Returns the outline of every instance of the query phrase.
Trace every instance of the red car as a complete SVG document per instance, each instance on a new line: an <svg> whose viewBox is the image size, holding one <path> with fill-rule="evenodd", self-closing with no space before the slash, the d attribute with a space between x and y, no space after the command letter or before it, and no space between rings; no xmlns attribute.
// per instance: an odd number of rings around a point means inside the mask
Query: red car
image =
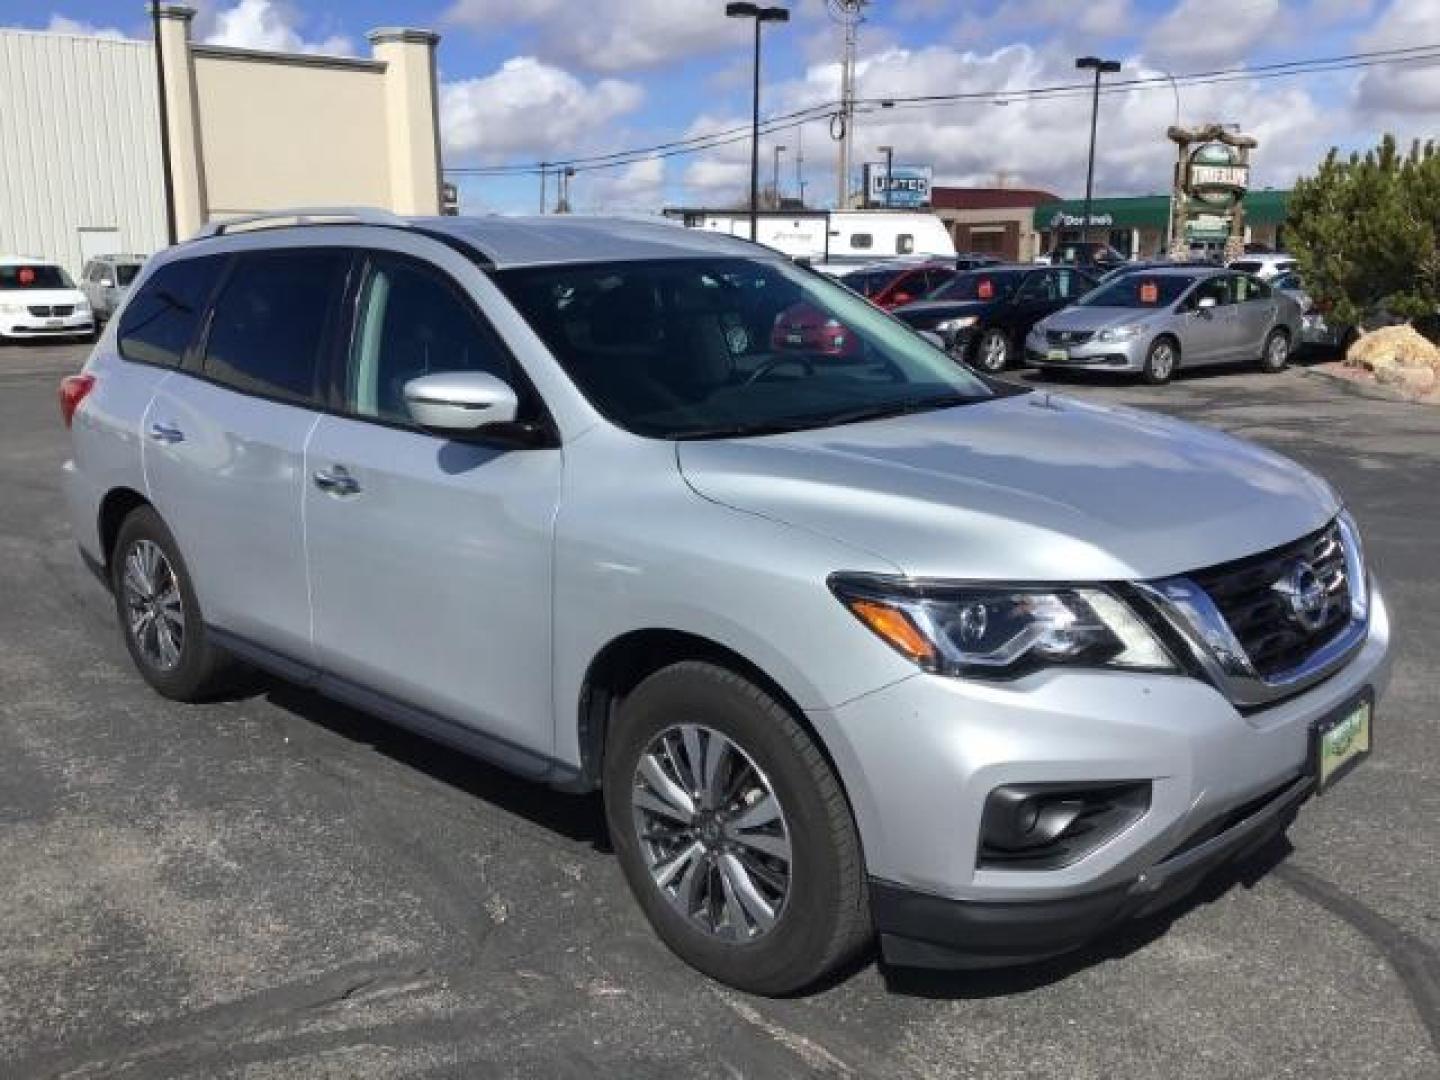
<svg viewBox="0 0 1440 1080"><path fill-rule="evenodd" d="M956 274L955 266L938 263L927 263L902 266L861 269L842 276L839 280L848 287L864 296L879 307L889 310L923 298L950 281Z"/></svg>
<svg viewBox="0 0 1440 1080"><path fill-rule="evenodd" d="M777 352L793 352L832 357L854 357L861 353L861 342L857 335L842 323L807 302L801 301L779 313L774 323L771 336L771 350Z"/></svg>

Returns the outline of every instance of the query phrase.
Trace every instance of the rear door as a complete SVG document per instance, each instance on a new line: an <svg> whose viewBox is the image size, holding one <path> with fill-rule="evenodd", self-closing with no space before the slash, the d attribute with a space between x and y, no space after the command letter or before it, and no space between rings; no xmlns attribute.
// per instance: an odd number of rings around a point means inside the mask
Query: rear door
<svg viewBox="0 0 1440 1080"><path fill-rule="evenodd" d="M190 570L207 622L217 629L308 664L311 659L309 593L303 543L304 446L319 416L322 358L333 341L350 254L342 250L304 247L241 253L231 256L195 357L159 387L143 426L153 498L174 534Z"/></svg>
<svg viewBox="0 0 1440 1080"><path fill-rule="evenodd" d="M318 661L340 690L361 688L521 747L547 755L555 742L550 680L552 527L560 492L562 454L558 446L524 447L481 439L457 440L427 433L413 423L403 399L404 385L415 377L443 372L484 371L506 380L521 396L522 419L542 409L518 365L466 291L437 266L396 253L378 252L368 258L353 306L353 335L335 384L332 413L320 418L305 454L303 490ZM460 260L446 250L435 259Z"/></svg>

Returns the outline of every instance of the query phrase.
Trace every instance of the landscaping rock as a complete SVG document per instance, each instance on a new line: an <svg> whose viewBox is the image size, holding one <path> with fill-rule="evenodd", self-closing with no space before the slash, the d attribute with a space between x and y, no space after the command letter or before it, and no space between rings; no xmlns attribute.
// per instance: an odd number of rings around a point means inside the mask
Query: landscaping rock
<svg viewBox="0 0 1440 1080"><path fill-rule="evenodd" d="M1435 369L1440 366L1440 349L1407 324L1380 328L1368 333L1361 334L1348 351L1346 357L1346 363L1376 371L1378 379L1380 369L1389 367Z"/></svg>

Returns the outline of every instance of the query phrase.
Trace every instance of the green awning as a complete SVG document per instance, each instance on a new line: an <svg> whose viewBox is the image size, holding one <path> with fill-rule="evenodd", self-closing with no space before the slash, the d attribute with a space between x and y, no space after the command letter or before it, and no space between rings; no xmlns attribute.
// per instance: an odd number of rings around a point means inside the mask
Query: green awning
<svg viewBox="0 0 1440 1080"><path fill-rule="evenodd" d="M1169 207L1169 197L1164 195L1099 198L1091 200L1091 228L1147 228L1161 231L1165 230ZM1264 190L1248 193L1244 201L1247 222L1254 225L1281 224L1285 219L1290 191ZM1071 199L1040 204L1033 212L1033 226L1040 231L1052 231L1057 228L1076 229L1081 228L1084 205L1084 199Z"/></svg>

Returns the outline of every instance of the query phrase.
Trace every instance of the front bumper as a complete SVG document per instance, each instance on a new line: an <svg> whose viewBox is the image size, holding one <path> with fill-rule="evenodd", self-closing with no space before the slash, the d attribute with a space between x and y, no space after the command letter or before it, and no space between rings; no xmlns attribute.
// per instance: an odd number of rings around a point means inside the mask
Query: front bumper
<svg viewBox="0 0 1440 1080"><path fill-rule="evenodd" d="M1034 960L1076 947L1121 919L1153 909L1187 892L1205 873L1285 827L1309 790L1307 773L1312 725L1369 688L1378 698L1388 680L1390 626L1378 588L1373 595L1368 637L1350 662L1315 687L1272 706L1242 713L1209 684L1195 677L1071 669L1042 672L1008 683L984 683L919 674L838 707L809 714L845 781L863 842L878 927L887 951L897 962L981 966ZM1150 781L1151 801L1143 816L1070 864L1052 870L980 867L979 834L985 799L1002 784ZM1225 832L1195 847L1195 838L1223 819Z"/></svg>
<svg viewBox="0 0 1440 1080"><path fill-rule="evenodd" d="M1043 333L1033 332L1026 338L1025 349L1027 361L1034 366L1047 369L1062 370L1091 369L1138 372L1143 369L1145 357L1150 341L1144 337L1122 342L1102 342L1094 339L1078 344L1050 344ZM1060 359L1056 354L1056 349L1064 352L1064 358Z"/></svg>
<svg viewBox="0 0 1440 1080"><path fill-rule="evenodd" d="M0 314L0 337L20 339L87 335L93 333L95 325L92 313L88 311L61 317L39 317L28 314Z"/></svg>
<svg viewBox="0 0 1440 1080"><path fill-rule="evenodd" d="M1303 345L1334 347L1339 345L1344 334L1339 327L1329 325L1321 314L1311 312L1302 316L1300 340Z"/></svg>

